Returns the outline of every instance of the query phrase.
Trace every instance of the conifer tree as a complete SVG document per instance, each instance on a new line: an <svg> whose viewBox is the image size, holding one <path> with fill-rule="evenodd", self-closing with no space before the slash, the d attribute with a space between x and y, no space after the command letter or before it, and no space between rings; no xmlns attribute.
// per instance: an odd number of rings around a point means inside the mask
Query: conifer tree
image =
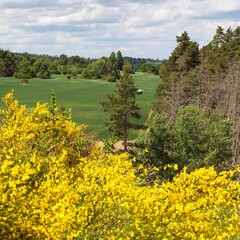
<svg viewBox="0 0 240 240"><path fill-rule="evenodd" d="M116 55L118 68L120 70L122 70L124 62L122 56L120 49L117 53L117 57Z"/></svg>
<svg viewBox="0 0 240 240"><path fill-rule="evenodd" d="M109 57L108 60L107 68L108 70L108 75L113 76L115 80L120 78L120 68L119 70L116 56L117 55L113 52L112 52Z"/></svg>
<svg viewBox="0 0 240 240"><path fill-rule="evenodd" d="M113 135L119 139L123 140L124 147L124 151L128 150L127 149L127 142L130 129L135 129L139 127L139 126L131 120L135 119L139 119L141 117L140 112L140 107L136 100L136 92L137 88L135 85L133 77L130 75L132 67L129 61L125 61L123 68L123 74L120 78L120 82L116 85L115 94L108 94L107 97L108 99L100 103L103 107L105 112L108 112L110 115L110 119L106 124L109 130Z"/></svg>
<svg viewBox="0 0 240 240"><path fill-rule="evenodd" d="M161 67L159 72L161 80L157 89L156 93L157 97L154 106L154 110L159 113L167 113L171 119L175 119L179 107L185 104L187 98L186 94L189 94L188 87L189 89L189 85L187 77L190 71L196 67L200 63L199 58L199 50L198 43L191 40L186 31L180 36L176 36L177 46L174 50L169 58Z"/></svg>
<svg viewBox="0 0 240 240"><path fill-rule="evenodd" d="M113 52L112 52L109 57L109 61L113 64L116 64L117 59L116 58L116 54Z"/></svg>

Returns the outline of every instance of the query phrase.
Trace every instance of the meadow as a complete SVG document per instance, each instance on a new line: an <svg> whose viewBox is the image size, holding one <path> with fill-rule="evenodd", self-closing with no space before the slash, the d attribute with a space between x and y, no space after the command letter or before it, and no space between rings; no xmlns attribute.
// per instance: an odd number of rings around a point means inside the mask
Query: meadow
<svg viewBox="0 0 240 240"><path fill-rule="evenodd" d="M49 103L51 96L51 90L53 89L56 94L58 106L63 106L67 109L71 108L72 114L72 119L79 124L83 124L87 125L86 132L95 132L98 139L102 139L110 136L104 123L109 117L108 113L104 113L102 106L98 103L106 98L106 94L114 92L115 87L115 83L107 82L102 80L90 79L83 79L79 78L73 79L66 79L66 76L55 75L50 79L30 79L28 85L22 85L19 79L13 78L0 78L0 97L2 98L14 88L14 97L22 104L30 108L35 106L37 102L44 103ZM143 89L143 94L137 96L137 100L141 106L141 112L142 118L137 122L141 124L145 122L149 113L151 105L154 100L156 88L159 82L159 76L146 73L137 72L137 73L133 75L137 87ZM132 131L129 138L134 138L137 136L137 132ZM0 100L0 108L4 108L4 103Z"/></svg>

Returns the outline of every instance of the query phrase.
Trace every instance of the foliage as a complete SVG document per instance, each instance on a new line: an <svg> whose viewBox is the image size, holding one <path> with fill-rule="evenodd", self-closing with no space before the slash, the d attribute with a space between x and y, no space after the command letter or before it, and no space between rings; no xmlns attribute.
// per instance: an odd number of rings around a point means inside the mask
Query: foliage
<svg viewBox="0 0 240 240"><path fill-rule="evenodd" d="M159 64L160 65L166 61L165 59L163 60L147 58L137 58L126 56L128 57L123 57L123 61L128 61L132 64L133 68L133 74L136 70L137 72L141 66L146 63L150 63L155 66L157 66L157 68L159 68Z"/></svg>
<svg viewBox="0 0 240 240"><path fill-rule="evenodd" d="M202 167L208 167L213 165L216 167L220 166L224 161L230 160L231 156L231 141L232 133L233 121L229 119L221 119L219 115L216 111L212 112L209 117L204 109L199 109L195 106L188 106L181 109L180 110L177 116L174 128L175 130L175 135L173 151L172 155L176 160L181 167L188 166L189 170L191 170Z"/></svg>
<svg viewBox="0 0 240 240"><path fill-rule="evenodd" d="M34 62L33 67L35 71L36 77L40 78L41 79L48 79L52 76L51 75L49 68L50 66L50 62L47 58L43 57L38 59Z"/></svg>
<svg viewBox="0 0 240 240"><path fill-rule="evenodd" d="M92 79L90 78L96 79L100 79L102 76L103 73L104 75L107 70L106 69L106 60L104 59L100 59L91 63L83 70L82 75L83 78Z"/></svg>
<svg viewBox="0 0 240 240"><path fill-rule="evenodd" d="M29 84L29 80L25 79L23 79L19 82L24 85Z"/></svg>
<svg viewBox="0 0 240 240"><path fill-rule="evenodd" d="M49 69L52 74L62 74L67 75L67 74L71 77L75 77L79 74L81 74L84 68L86 68L89 63L90 62L86 59L82 57L76 56L67 57L66 55L62 54L58 57L58 58L51 62Z"/></svg>
<svg viewBox="0 0 240 240"><path fill-rule="evenodd" d="M77 153L74 152L80 152L82 146L86 147L88 145L88 141L84 139L84 132L83 134L84 125L77 126L74 122L70 121L71 116L65 111L61 111L56 105L56 101L54 92L52 92L52 96L51 105L47 108L46 104L37 104L35 108L31 109L29 113L25 105L19 105L18 100L14 100L12 93L7 94L4 99L7 109L1 111L2 116L3 114L1 130L1 148L5 148L5 145L10 145L13 151L15 147L17 152L19 148L24 152L28 151L31 153L35 152L41 149L41 153L45 157L51 155L51 156L58 155L64 148L68 148L68 157ZM81 153L86 154L85 150Z"/></svg>
<svg viewBox="0 0 240 240"><path fill-rule="evenodd" d="M124 62L123 69L122 69L124 73L129 74L127 75L134 74L135 74L135 71L133 66L129 60L125 60Z"/></svg>
<svg viewBox="0 0 240 240"><path fill-rule="evenodd" d="M147 129L141 133L135 142L134 146L131 150L131 155L136 158L135 164L137 165L142 164L148 168L153 170L150 174L151 178L157 177L170 179L174 176L187 165L188 171L192 171L197 168L214 166L220 170L224 162L228 162L232 158L231 145L233 121L229 119L221 119L217 112L212 112L210 116L208 116L206 111L195 106L187 106L182 108L181 108L176 117L176 121L170 121L166 116L152 113L147 123ZM167 167L169 171L164 171L164 175L161 171ZM160 169L160 173L159 173L153 169L156 168ZM174 167L176 163L177 167Z"/></svg>
<svg viewBox="0 0 240 240"><path fill-rule="evenodd" d="M106 80L110 82L115 82L120 76L120 70L122 70L122 66L123 66L121 53L122 52L118 51L117 56L113 51L110 55L109 58L107 58L103 57L89 64L82 72L82 77L85 78L91 78L102 79Z"/></svg>
<svg viewBox="0 0 240 240"><path fill-rule="evenodd" d="M109 153L115 153L115 144L117 143L117 139L113 137L110 138L106 139L104 139L102 140L103 144L103 148L102 148L104 152Z"/></svg>
<svg viewBox="0 0 240 240"><path fill-rule="evenodd" d="M22 57L18 64L18 69L16 73L13 75L17 78L24 79L28 79L32 78L36 76L35 71L30 60L25 57Z"/></svg>
<svg viewBox="0 0 240 240"><path fill-rule="evenodd" d="M89 60L78 56L74 56L68 57L62 53L59 57L56 56L40 55L25 53L22 54L18 53L13 53L8 50L4 50L0 49L0 77L7 76L14 76L23 79L27 79L37 77L43 79L50 78L52 74L68 74L72 77L75 77L82 72L83 69L86 68L89 63Z"/></svg>
<svg viewBox="0 0 240 240"><path fill-rule="evenodd" d="M130 74L132 68L130 62L125 62L123 66L123 75L121 76L120 81L116 86L115 94L107 94L107 100L99 103L103 106L105 112L110 112L110 120L106 124L109 130L113 135L119 139L123 139L124 145L124 149L126 152L127 147L128 133L129 129L135 129L139 126L133 122L132 119L133 118L139 119L141 117L139 111L140 111L140 107L136 100L136 92L137 88L136 87L133 79Z"/></svg>
<svg viewBox="0 0 240 240"><path fill-rule="evenodd" d="M222 116L232 117L230 112L239 111L239 109L232 107L240 100L235 96L235 103L228 104L230 96L238 95L240 78L238 73L240 57L239 36L240 28L238 27L233 31L230 27L224 32L223 28L219 26L216 30L216 33L210 43L198 50L198 44L191 41L186 31L181 36L177 36L177 41L178 45L169 58L160 68L160 73L161 81L157 90L157 98L154 109L160 113L165 112L173 118L175 118L177 112L180 107L190 104L194 104L199 107L204 108L209 112L217 108L220 112ZM234 85L233 88L228 86Z"/></svg>
<svg viewBox="0 0 240 240"><path fill-rule="evenodd" d="M14 53L13 53L8 50L6 50L0 49L0 77L6 77L13 76L13 75L16 70L17 63L17 59Z"/></svg>
<svg viewBox="0 0 240 240"><path fill-rule="evenodd" d="M147 180L151 181L157 177L165 178L170 179L169 171L162 171L166 165L174 163L174 160L169 156L172 151L172 147L174 135L172 131L173 127L173 123L168 120L166 116L162 115L155 114L152 112L149 117L146 123L146 129L142 130L138 137L135 141L132 148L129 150L132 156L135 160L133 165L143 165L149 169L149 173L152 177ZM159 171L155 171L155 167L160 170L160 177L159 175ZM177 172L174 172L175 176Z"/></svg>
<svg viewBox="0 0 240 240"><path fill-rule="evenodd" d="M156 91L157 96L156 101L154 105L154 110L159 113L166 113L171 117L169 118L175 119L178 108L183 105L188 104L187 98L188 90L185 86L185 82L187 82L187 75L189 71L199 65L199 54L198 43L191 41L189 36L187 32L183 32L181 36L176 36L177 46L174 50L169 58L161 67L159 73L161 81Z"/></svg>
<svg viewBox="0 0 240 240"><path fill-rule="evenodd" d="M235 175L240 169L217 174L213 168L197 170L189 174L184 171L171 182L165 182L160 186L157 182L152 186L142 186L141 179L135 176L135 171L126 154L117 155L102 153L99 149L91 148L86 155L85 137L82 126L75 125L65 113L58 111L54 93L52 93L52 104L48 107L38 104L28 111L14 99L12 93L5 95L6 110L2 110L3 117L0 130L0 212L0 239L122 239L172 239L176 238L183 239L238 239L240 227L239 210L240 189L239 182L233 179ZM141 165L137 170L147 174Z"/></svg>
<svg viewBox="0 0 240 240"><path fill-rule="evenodd" d="M152 73L158 75L159 73L159 68L151 63L146 62L148 63L143 63L138 69L138 71L143 72Z"/></svg>
<svg viewBox="0 0 240 240"><path fill-rule="evenodd" d="M124 63L124 62L121 51L119 50L117 53L116 60L118 69L121 70L122 70Z"/></svg>
<svg viewBox="0 0 240 240"><path fill-rule="evenodd" d="M178 112L181 107L189 105L193 105L205 109L208 115L217 109L222 119L226 119L231 118L234 122L234 127L231 141L232 157L228 164L233 165L240 162L239 134L240 130L240 80L239 69L240 56L239 37L240 29L238 26L234 31L229 27L226 31L220 26L218 26L211 42L205 46L198 50L198 44L191 41L186 31L176 39L178 44L167 61L160 67L160 74L161 80L157 89L156 100L153 108L155 112L167 114L170 119L175 121Z"/></svg>
<svg viewBox="0 0 240 240"><path fill-rule="evenodd" d="M107 75L105 78L106 81L109 82L116 82L116 78L112 75Z"/></svg>

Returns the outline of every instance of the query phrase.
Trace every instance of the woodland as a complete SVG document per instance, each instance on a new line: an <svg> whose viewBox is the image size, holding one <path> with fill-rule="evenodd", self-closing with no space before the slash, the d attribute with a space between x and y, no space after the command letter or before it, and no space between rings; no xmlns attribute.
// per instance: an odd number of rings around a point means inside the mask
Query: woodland
<svg viewBox="0 0 240 240"><path fill-rule="evenodd" d="M109 57L102 57L98 59L93 59L81 57L76 55L68 57L67 55L63 54L56 56L42 55L26 53L14 53L9 50L0 49L0 77L9 77L13 76L20 79L29 79L33 78L48 79L55 74L60 74L65 75L69 78L73 78L80 74L83 78L94 79L101 79L115 82L120 76L120 70L121 72L124 60L129 60L133 66L133 71L139 70L139 71L151 73L158 75L159 66L162 62L162 61L150 59L126 57L122 57L121 51L111 53Z"/></svg>
<svg viewBox="0 0 240 240"><path fill-rule="evenodd" d="M76 56L44 56L14 53L8 50L0 50L0 76L9 77L14 76L20 79L40 78L46 80L55 74L65 74L67 79L80 75L85 78L116 82L116 90L111 94L106 95L106 100L99 103L109 115L109 121L105 123L112 137L104 141L103 147L99 147L91 134L85 132L85 125L80 125L72 121L71 112L58 106L54 90L50 102L44 104L36 103L35 107L29 109L16 100L12 91L3 98L6 107L0 111L0 239L190 239L229 239L236 240L240 238L240 98L240 27L225 30L219 25L211 41L206 45L200 48L198 43L191 40L186 31L176 38L176 47L166 60L138 59L122 57L121 51L99 59L87 59ZM140 110L136 97L138 93L132 76L136 70L160 75L159 82L147 121L144 125L137 125L134 120L141 117ZM137 138L129 143L128 134L129 129L136 129L140 132ZM114 149L114 142L123 140L124 150Z"/></svg>

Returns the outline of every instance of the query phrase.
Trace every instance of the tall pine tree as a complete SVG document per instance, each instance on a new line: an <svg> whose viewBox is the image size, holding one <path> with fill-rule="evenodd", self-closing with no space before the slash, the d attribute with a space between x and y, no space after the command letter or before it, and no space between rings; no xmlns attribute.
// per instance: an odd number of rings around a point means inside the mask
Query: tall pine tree
<svg viewBox="0 0 240 240"><path fill-rule="evenodd" d="M117 53L116 59L117 57L116 61L117 60L118 69L121 70L122 70L124 62L123 59L120 49Z"/></svg>
<svg viewBox="0 0 240 240"><path fill-rule="evenodd" d="M139 127L139 126L131 120L135 119L139 119L141 117L140 112L140 107L136 100L136 94L137 88L135 85L133 77L130 75L132 67L130 62L126 61L123 66L123 74L120 78L120 82L116 85L115 94L108 94L107 97L108 99L100 103L103 107L105 112L109 112L111 118L106 123L110 132L111 132L113 136L117 137L119 140L123 140L124 147L124 151L128 150L127 149L127 142L130 129L135 129Z"/></svg>
<svg viewBox="0 0 240 240"><path fill-rule="evenodd" d="M156 93L157 96L156 101L154 104L154 110L159 113L165 113L169 115L171 119L175 119L179 107L183 105L187 105L186 101L187 97L186 95L189 94L189 85L190 85L188 77L189 72L195 68L196 66L200 64L199 57L199 52L198 43L191 40L186 31L180 36L176 36L177 46L174 50L169 58L161 67L159 72L161 80L158 86Z"/></svg>

